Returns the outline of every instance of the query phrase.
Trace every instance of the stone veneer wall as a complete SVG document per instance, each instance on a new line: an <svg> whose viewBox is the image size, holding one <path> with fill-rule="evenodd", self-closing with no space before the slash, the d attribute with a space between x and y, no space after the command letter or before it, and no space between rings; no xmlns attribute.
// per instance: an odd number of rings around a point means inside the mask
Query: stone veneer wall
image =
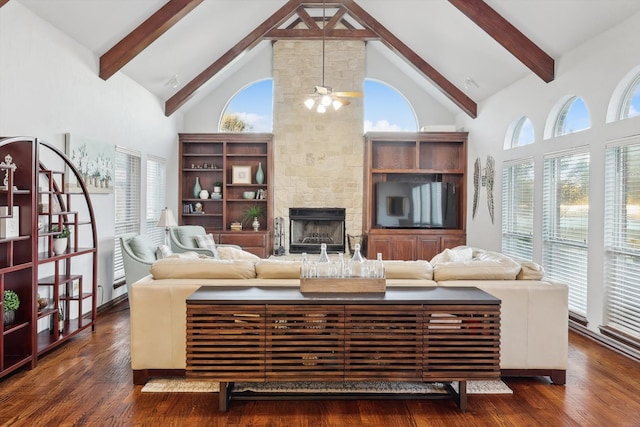
<svg viewBox="0 0 640 427"><path fill-rule="evenodd" d="M351 98L351 104L335 112L330 106L324 115L305 108L303 102L314 86L322 84L322 41L281 41L273 44L273 80L274 102L273 108L274 160L274 215L285 218L285 246L288 251L289 227L288 208L293 207L335 207L346 208L346 234L360 234L362 227L364 145L363 126L364 115L362 98ZM362 91L365 74L365 43L356 41L327 41L325 47L325 84L339 91Z"/></svg>

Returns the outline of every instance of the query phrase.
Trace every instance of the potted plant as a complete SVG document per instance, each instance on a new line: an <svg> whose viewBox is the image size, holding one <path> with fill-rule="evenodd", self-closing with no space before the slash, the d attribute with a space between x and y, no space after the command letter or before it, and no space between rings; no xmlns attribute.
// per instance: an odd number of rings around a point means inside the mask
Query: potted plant
<svg viewBox="0 0 640 427"><path fill-rule="evenodd" d="M19 297L15 291L6 289L4 292L4 325L9 324L15 322L15 310L19 307L20 303Z"/></svg>
<svg viewBox="0 0 640 427"><path fill-rule="evenodd" d="M53 250L54 254L58 255L63 253L67 250L68 240L71 232L69 227L64 227L60 230L57 224L51 226L51 231L57 234L53 234Z"/></svg>
<svg viewBox="0 0 640 427"><path fill-rule="evenodd" d="M215 193L219 193L221 192L222 182L218 181L213 183L213 192Z"/></svg>
<svg viewBox="0 0 640 427"><path fill-rule="evenodd" d="M248 207L244 213L242 219L243 224L250 220L253 220L252 225L254 231L258 231L260 226L259 218L263 218L265 212L263 206L255 205L251 205L253 206Z"/></svg>

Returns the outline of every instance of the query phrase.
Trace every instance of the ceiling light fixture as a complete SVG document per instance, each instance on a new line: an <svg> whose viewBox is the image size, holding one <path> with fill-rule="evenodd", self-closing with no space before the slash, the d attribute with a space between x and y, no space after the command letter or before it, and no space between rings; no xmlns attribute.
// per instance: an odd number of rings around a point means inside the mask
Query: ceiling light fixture
<svg viewBox="0 0 640 427"><path fill-rule="evenodd" d="M325 113L330 105L336 111L342 107L350 104L350 101L343 98L348 97L360 97L363 95L359 92L334 92L332 88L325 85L325 60L326 38L326 8L325 1L323 0L322 7L323 12L322 17L322 86L314 86L313 93L304 101L304 105L311 110L315 108L315 111L319 113Z"/></svg>
<svg viewBox="0 0 640 427"><path fill-rule="evenodd" d="M479 88L479 86L477 82L471 77L467 77L464 82L464 85L465 89L478 88Z"/></svg>
<svg viewBox="0 0 640 427"><path fill-rule="evenodd" d="M175 88L179 87L181 83L180 82L178 78L178 76L177 74L172 77L172 78L168 80L165 84L166 87L170 87L169 86L175 89Z"/></svg>

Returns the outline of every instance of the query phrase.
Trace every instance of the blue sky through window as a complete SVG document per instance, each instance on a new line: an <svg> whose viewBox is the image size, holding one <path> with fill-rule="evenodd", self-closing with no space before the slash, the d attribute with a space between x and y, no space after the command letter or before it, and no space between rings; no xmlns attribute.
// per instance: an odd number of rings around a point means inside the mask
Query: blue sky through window
<svg viewBox="0 0 640 427"><path fill-rule="evenodd" d="M364 131L417 131L417 125L414 113L408 102L399 92L387 85L377 81L366 79L364 83L364 112L365 118ZM232 113L238 115L240 119L251 125L251 132L272 132L273 112L273 79L266 79L249 85L240 91L234 96L226 107L225 114Z"/></svg>

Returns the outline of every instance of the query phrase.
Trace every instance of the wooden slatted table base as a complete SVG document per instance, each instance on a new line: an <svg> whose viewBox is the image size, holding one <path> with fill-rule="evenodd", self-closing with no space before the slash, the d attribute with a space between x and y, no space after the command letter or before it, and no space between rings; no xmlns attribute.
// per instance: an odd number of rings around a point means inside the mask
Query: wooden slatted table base
<svg viewBox="0 0 640 427"><path fill-rule="evenodd" d="M221 289L204 287L187 299L187 363L186 374L188 378L220 382L219 409L225 412L231 399L242 397L233 393L233 382L312 381L390 381L459 382L459 391L447 387L463 412L467 406L467 379L500 379L500 301L488 294L475 288L427 289L392 289L381 295L303 295L299 291L286 288ZM322 398L316 394L295 398Z"/></svg>

